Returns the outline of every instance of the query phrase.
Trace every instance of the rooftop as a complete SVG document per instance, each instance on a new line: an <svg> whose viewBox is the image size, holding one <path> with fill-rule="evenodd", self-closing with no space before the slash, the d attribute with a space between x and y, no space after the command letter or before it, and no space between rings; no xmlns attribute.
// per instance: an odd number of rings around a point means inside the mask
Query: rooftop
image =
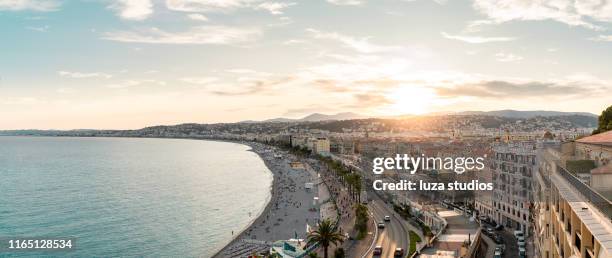
<svg viewBox="0 0 612 258"><path fill-rule="evenodd" d="M560 175L555 173L551 177L551 179L557 187L562 198L566 200L574 212L579 218L580 220L588 229L596 240L601 243L602 248L608 255L612 254L612 223L595 207L590 203L579 193L564 179Z"/></svg>
<svg viewBox="0 0 612 258"><path fill-rule="evenodd" d="M606 132L590 136L576 140L576 142L587 144L591 144L608 146L612 146L612 131L607 131L609 132Z"/></svg>
<svg viewBox="0 0 612 258"><path fill-rule="evenodd" d="M612 163L609 164L604 166L602 166L598 167L591 170L591 174L612 174Z"/></svg>

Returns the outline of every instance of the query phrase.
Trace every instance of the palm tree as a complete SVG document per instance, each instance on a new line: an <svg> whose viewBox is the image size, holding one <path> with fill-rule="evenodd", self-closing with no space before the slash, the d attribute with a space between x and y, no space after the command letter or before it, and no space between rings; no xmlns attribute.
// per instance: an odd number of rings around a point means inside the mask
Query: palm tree
<svg viewBox="0 0 612 258"><path fill-rule="evenodd" d="M320 244L324 249L324 258L328 258L328 248L331 244L338 245L338 243L342 243L344 239L342 234L338 232L337 228L334 227L329 219L326 219L318 223L318 228L310 233L307 237L307 241L308 245L316 244Z"/></svg>

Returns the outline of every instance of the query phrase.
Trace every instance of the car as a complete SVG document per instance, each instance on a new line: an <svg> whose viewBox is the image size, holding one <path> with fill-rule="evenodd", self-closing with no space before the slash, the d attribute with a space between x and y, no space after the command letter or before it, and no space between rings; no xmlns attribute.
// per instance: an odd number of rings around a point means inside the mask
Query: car
<svg viewBox="0 0 612 258"><path fill-rule="evenodd" d="M525 242L525 238L523 236L519 236L518 238L517 236L517 241L520 242Z"/></svg>
<svg viewBox="0 0 612 258"><path fill-rule="evenodd" d="M519 257L526 257L526 252L525 248L520 247L519 250Z"/></svg>
<svg viewBox="0 0 612 258"><path fill-rule="evenodd" d="M493 236L495 233L493 229L494 228L488 227L487 226L486 232L487 232L489 236Z"/></svg>
<svg viewBox="0 0 612 258"><path fill-rule="evenodd" d="M503 236L502 238L500 235L494 235L493 240L498 244L503 244L504 242Z"/></svg>
<svg viewBox="0 0 612 258"><path fill-rule="evenodd" d="M523 241L519 241L518 244L519 248L525 248L526 243Z"/></svg>
<svg viewBox="0 0 612 258"><path fill-rule="evenodd" d="M385 216L384 219L384 221L391 221L391 217L389 216Z"/></svg>
<svg viewBox="0 0 612 258"><path fill-rule="evenodd" d="M394 257L402 257L404 254L404 250L401 248L396 248L394 252Z"/></svg>
<svg viewBox="0 0 612 258"><path fill-rule="evenodd" d="M380 229L385 228L385 223L383 222L379 222L378 224L378 228L382 228Z"/></svg>
<svg viewBox="0 0 612 258"><path fill-rule="evenodd" d="M499 224L495 227L495 230L500 231L504 229L503 225Z"/></svg>
<svg viewBox="0 0 612 258"><path fill-rule="evenodd" d="M382 247L380 246L376 246L373 251L373 254L376 255L382 255Z"/></svg>
<svg viewBox="0 0 612 258"><path fill-rule="evenodd" d="M502 256L501 257L502 253L501 252L496 250L494 253L494 254L493 258L501 258Z"/></svg>
<svg viewBox="0 0 612 258"><path fill-rule="evenodd" d="M500 254L500 256L503 252L503 250L501 246L496 246L495 249L495 253L499 252Z"/></svg>
<svg viewBox="0 0 612 258"><path fill-rule="evenodd" d="M518 237L523 236L524 236L524 234L521 230L517 230L515 231L514 232L514 236L518 238Z"/></svg>

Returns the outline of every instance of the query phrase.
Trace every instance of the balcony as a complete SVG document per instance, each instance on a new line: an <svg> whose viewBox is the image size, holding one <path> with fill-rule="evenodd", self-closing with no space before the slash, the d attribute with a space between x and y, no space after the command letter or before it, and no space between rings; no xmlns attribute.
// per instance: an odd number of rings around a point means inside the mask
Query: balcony
<svg viewBox="0 0 612 258"><path fill-rule="evenodd" d="M612 203L587 185L583 183L576 177L569 172L561 166L557 165L557 172L570 184L585 198L605 215L608 219L612 219Z"/></svg>

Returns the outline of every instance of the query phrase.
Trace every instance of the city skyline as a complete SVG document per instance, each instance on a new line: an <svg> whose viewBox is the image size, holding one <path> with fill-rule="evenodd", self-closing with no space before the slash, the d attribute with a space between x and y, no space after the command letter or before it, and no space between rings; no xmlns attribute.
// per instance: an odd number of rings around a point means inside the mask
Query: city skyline
<svg viewBox="0 0 612 258"><path fill-rule="evenodd" d="M472 110L556 110L599 114L609 103L609 93L612 89L612 76L606 68L612 67L612 31L612 3L560 1L540 2L476 0L470 1L393 0L376 2L363 0L277 1L246 0L86 1L21 0L17 1L0 1L0 27L5 35L0 45L5 50L0 65L0 129L75 129L79 128L128 129L161 124L232 122L280 117L298 118L313 113L353 112L371 116L386 116Z"/></svg>

